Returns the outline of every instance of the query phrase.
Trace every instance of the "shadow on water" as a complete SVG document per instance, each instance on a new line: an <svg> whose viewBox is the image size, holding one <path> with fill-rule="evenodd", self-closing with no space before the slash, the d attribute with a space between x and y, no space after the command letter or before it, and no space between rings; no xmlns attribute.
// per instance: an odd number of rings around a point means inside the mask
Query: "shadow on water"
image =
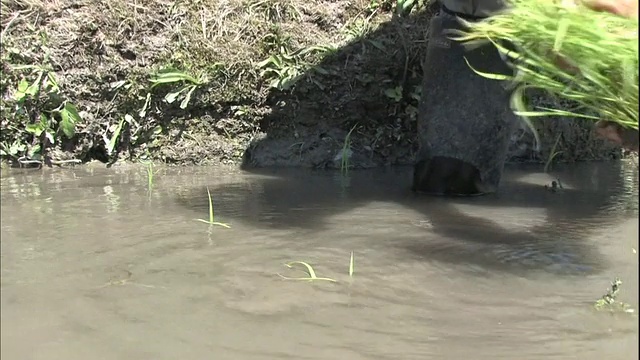
<svg viewBox="0 0 640 360"><path fill-rule="evenodd" d="M234 221L265 229L295 229L312 232L331 230L331 218L339 215L348 217L348 212L376 203L392 203L418 214L410 223L423 235L418 238L393 231L392 236L378 240L393 250L399 251L409 258L463 265L469 268L514 272L538 270L568 275L600 273L607 265L598 251L586 238L604 225L610 225L620 219L621 214L637 214L637 177L626 179L620 163L592 163L569 166L556 172L564 188L556 193L544 187L556 178L525 167L513 167L508 172L498 195L470 198L438 198L411 193L407 186L411 173L410 169L351 172L348 177L325 171L265 170L245 184L233 183L210 188L218 204L238 209ZM181 204L199 212L206 211L207 205L206 189L201 188L178 197ZM386 210L380 209L377 216L383 216L390 226L407 222L406 216L393 211L384 215L378 214ZM371 218L372 225L381 219ZM363 226L362 236L368 231ZM378 237L373 230L371 236Z"/></svg>

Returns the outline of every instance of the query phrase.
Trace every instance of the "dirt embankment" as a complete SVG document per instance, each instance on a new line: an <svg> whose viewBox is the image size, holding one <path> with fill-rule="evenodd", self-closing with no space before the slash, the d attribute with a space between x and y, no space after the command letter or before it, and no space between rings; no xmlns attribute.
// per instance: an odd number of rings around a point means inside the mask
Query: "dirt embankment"
<svg viewBox="0 0 640 360"><path fill-rule="evenodd" d="M83 161L150 160L176 164L243 163L250 165L274 165L335 167L348 138L352 164L357 167L413 163L417 147L415 115L419 98L427 26L434 6L422 4L401 16L394 15L396 3L391 1L207 0L184 2L74 1L2 0L2 55L0 152L3 158L27 163L31 160L51 162L75 159ZM553 152L556 160L586 160L619 156L619 151L592 136L591 124L569 119L546 119L538 125L544 142L540 153L531 151L531 136L524 131L513 137L513 160L546 161Z"/></svg>

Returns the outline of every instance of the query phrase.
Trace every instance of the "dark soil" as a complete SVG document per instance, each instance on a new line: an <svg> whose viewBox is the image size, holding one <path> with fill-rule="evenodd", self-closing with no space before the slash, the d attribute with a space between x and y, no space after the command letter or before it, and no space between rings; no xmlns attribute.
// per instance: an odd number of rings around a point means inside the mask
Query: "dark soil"
<svg viewBox="0 0 640 360"><path fill-rule="evenodd" d="M350 1L249 0L173 2L146 2L142 5L121 0L104 2L63 0L54 2L2 0L2 57L0 150L3 158L17 164L32 160L54 162L75 159L84 162L95 160L106 162L150 160L173 164L242 163L247 166L339 167L345 148L352 167L412 164L417 150L416 119L428 22L435 7L420 6L407 16L395 16L390 2ZM620 150L594 137L591 123L580 120L547 118L537 124L543 141L540 151L533 151L531 134L524 128L512 140L512 161L544 162L555 152L554 161L578 161L620 157ZM165 97L190 82L176 82L152 88L150 80L160 69L171 67L200 80L187 104L179 106L187 91L183 91L170 104ZM55 75L60 89L56 94L44 91L23 103L22 110L17 110L16 91L22 78L33 84L40 73ZM74 125L75 133L65 137L61 127L64 120L59 108L67 102L75 105L81 117ZM40 121L40 113L48 119L48 129L37 135L27 129ZM547 102L551 100L533 96L532 101ZM20 69L18 65L34 65L38 68Z"/></svg>

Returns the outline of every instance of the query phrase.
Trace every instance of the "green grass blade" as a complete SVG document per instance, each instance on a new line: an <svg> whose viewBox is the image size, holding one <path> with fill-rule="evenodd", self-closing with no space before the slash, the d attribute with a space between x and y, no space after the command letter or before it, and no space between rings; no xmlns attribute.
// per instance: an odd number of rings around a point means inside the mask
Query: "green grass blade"
<svg viewBox="0 0 640 360"><path fill-rule="evenodd" d="M354 254L352 250L350 258L349 275L351 277L353 277L354 269Z"/></svg>

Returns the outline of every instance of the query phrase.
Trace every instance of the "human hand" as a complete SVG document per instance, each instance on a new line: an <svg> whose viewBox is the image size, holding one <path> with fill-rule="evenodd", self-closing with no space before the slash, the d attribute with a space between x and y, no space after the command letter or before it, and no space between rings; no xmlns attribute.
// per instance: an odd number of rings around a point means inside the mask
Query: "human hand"
<svg viewBox="0 0 640 360"><path fill-rule="evenodd" d="M598 11L609 12L613 14L625 17L638 19L638 0L584 0L585 5L594 10Z"/></svg>
<svg viewBox="0 0 640 360"><path fill-rule="evenodd" d="M601 137L619 145L625 149L631 151L638 152L639 148L639 134L638 130L629 129L620 127L617 123L601 120L596 123L596 133Z"/></svg>
<svg viewBox="0 0 640 360"><path fill-rule="evenodd" d="M613 122L601 120L596 123L596 133L600 136L621 146L627 150L638 152L639 144L639 134L638 130L626 129ZM595 10L600 11L609 12L613 14L625 17L638 19L638 0L585 0L585 5Z"/></svg>

